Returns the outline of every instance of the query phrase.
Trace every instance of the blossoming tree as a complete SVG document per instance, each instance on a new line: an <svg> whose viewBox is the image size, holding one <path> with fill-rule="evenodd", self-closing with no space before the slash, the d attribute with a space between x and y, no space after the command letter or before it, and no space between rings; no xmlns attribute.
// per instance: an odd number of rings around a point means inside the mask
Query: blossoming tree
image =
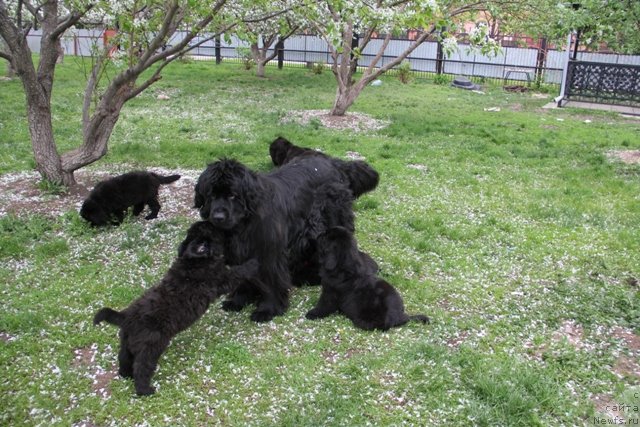
<svg viewBox="0 0 640 427"><path fill-rule="evenodd" d="M239 23L234 29L234 33L241 39L250 43L249 52L256 65L256 76L265 78L265 65L277 56L278 45L294 34L300 28L295 11L299 2L295 0L283 0L272 3L261 3L255 2L249 7L242 11L242 17L238 18Z"/></svg>
<svg viewBox="0 0 640 427"><path fill-rule="evenodd" d="M207 41L233 25L223 13L227 0L200 1L180 0L111 0L99 2L83 0L0 0L0 36L5 40L7 47L0 56L11 62L22 82L25 92L29 127L36 168L44 179L68 186L75 185L74 171L99 159L106 154L108 141L124 104L159 80L164 67L191 49ZM82 121L83 141L79 147L63 153L58 151L54 137L51 115L51 100L56 62L64 33L75 25L84 22L101 23L120 29L95 61L85 88ZM39 58L35 62L27 42L27 35L35 23L42 30ZM114 51L118 52L117 74L103 87L100 83L100 78ZM210 31L211 37L197 39L198 43L189 45L197 34L205 30ZM189 29L182 39L172 39L179 29Z"/></svg>
<svg viewBox="0 0 640 427"><path fill-rule="evenodd" d="M332 70L337 82L336 98L329 114L339 116L344 115L365 87L371 82L400 63L431 35L436 35L446 40L445 47L452 48L456 40L444 30L454 28L457 17L483 9L484 2L457 0L443 0L440 5L434 0L379 0L372 2L364 0L320 0L307 3L304 17L307 25L328 43L332 62ZM381 61L393 36L409 29L416 29L417 36L413 42L390 60L381 65ZM478 47L486 53L496 49L497 45L487 34L487 27L478 27L470 36L471 45ZM371 59L360 75L356 75L359 59L373 38L379 36L383 38L377 49L369 54Z"/></svg>

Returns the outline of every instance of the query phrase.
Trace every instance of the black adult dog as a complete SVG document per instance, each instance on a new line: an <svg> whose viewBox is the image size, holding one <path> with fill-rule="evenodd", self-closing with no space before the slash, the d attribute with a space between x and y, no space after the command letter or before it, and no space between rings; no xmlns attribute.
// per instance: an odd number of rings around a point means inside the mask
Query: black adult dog
<svg viewBox="0 0 640 427"><path fill-rule="evenodd" d="M421 315L410 316L406 314L401 296L393 286L377 276L371 265L359 252L352 232L342 227L334 227L318 237L318 250L322 290L320 298L315 307L305 315L310 319L323 318L337 311L341 312L353 322L355 326L367 330L379 329L385 331L393 327L401 326L411 320L416 320L426 323L430 322L427 316Z"/></svg>
<svg viewBox="0 0 640 427"><path fill-rule="evenodd" d="M103 308L96 313L93 322L97 324L104 320L120 327L119 374L124 377L133 377L137 395L152 395L155 390L150 383L160 357L166 349L174 336L194 323L205 313L211 302L219 296L231 290L238 282L256 274L258 270L257 261L251 260L238 267L227 268L223 257L224 245L223 234L205 220L192 225L188 231L186 239L180 245L177 258L159 284L147 291L124 310L119 312L109 308Z"/></svg>
<svg viewBox="0 0 640 427"><path fill-rule="evenodd" d="M343 182L347 183L355 198L376 188L379 181L379 174L367 163L363 161L347 161L329 156L319 151L310 148L297 146L293 144L284 137L277 137L270 145L269 150L272 161L275 166L282 166L289 163L298 161L305 158L315 156L319 156L330 160L334 168L340 175Z"/></svg>
<svg viewBox="0 0 640 427"><path fill-rule="evenodd" d="M250 258L256 257L260 264L259 278L238 287L222 305L227 310L238 311L250 303L257 302L257 307L250 317L255 321L262 322L284 313L288 305L288 295L292 282L289 267L289 260L299 260L310 236L309 228L315 228L313 211L317 209L319 197L324 197L316 191L323 186L331 183L340 184L345 178L336 168L333 160L325 156L307 156L287 164L267 174L258 174L237 161L230 159L222 159L209 165L199 178L195 188L194 206L199 209L201 217L227 233L229 242L225 254L230 264L240 264ZM268 290L258 293L256 288ZM334 225L349 225L340 222Z"/></svg>
<svg viewBox="0 0 640 427"><path fill-rule="evenodd" d="M88 197L83 203L79 214L94 226L100 226L110 224L118 225L122 222L129 207L133 207L133 214L137 216L143 211L145 205L148 205L151 211L144 219L148 220L156 218L161 208L158 198L159 185L168 184L180 179L180 175L162 176L152 172L141 171L127 173L99 182L90 193Z"/></svg>

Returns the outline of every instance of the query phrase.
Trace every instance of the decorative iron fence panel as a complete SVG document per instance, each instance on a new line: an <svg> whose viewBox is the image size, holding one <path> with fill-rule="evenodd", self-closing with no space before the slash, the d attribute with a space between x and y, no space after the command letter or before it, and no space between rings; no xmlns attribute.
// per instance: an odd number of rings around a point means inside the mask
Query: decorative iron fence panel
<svg viewBox="0 0 640 427"><path fill-rule="evenodd" d="M569 61L568 78L565 97L569 100L584 101L624 105L640 106L640 65L610 64L598 62L576 61Z"/></svg>

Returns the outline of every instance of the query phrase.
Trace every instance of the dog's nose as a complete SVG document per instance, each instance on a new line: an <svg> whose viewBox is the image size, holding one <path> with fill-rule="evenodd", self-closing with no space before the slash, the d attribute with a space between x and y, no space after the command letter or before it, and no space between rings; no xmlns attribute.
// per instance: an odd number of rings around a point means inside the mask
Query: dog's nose
<svg viewBox="0 0 640 427"><path fill-rule="evenodd" d="M217 222L221 222L226 220L227 218L227 216L225 212L223 211L214 211L211 216L211 220Z"/></svg>

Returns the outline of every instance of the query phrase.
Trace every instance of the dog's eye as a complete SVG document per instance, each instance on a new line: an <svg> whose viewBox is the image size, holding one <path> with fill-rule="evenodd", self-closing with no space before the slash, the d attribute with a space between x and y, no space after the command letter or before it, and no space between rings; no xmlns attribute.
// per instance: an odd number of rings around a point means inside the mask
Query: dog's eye
<svg viewBox="0 0 640 427"><path fill-rule="evenodd" d="M234 194L230 194L232 195L229 195L228 199L230 200L234 200L236 197L236 195Z"/></svg>

